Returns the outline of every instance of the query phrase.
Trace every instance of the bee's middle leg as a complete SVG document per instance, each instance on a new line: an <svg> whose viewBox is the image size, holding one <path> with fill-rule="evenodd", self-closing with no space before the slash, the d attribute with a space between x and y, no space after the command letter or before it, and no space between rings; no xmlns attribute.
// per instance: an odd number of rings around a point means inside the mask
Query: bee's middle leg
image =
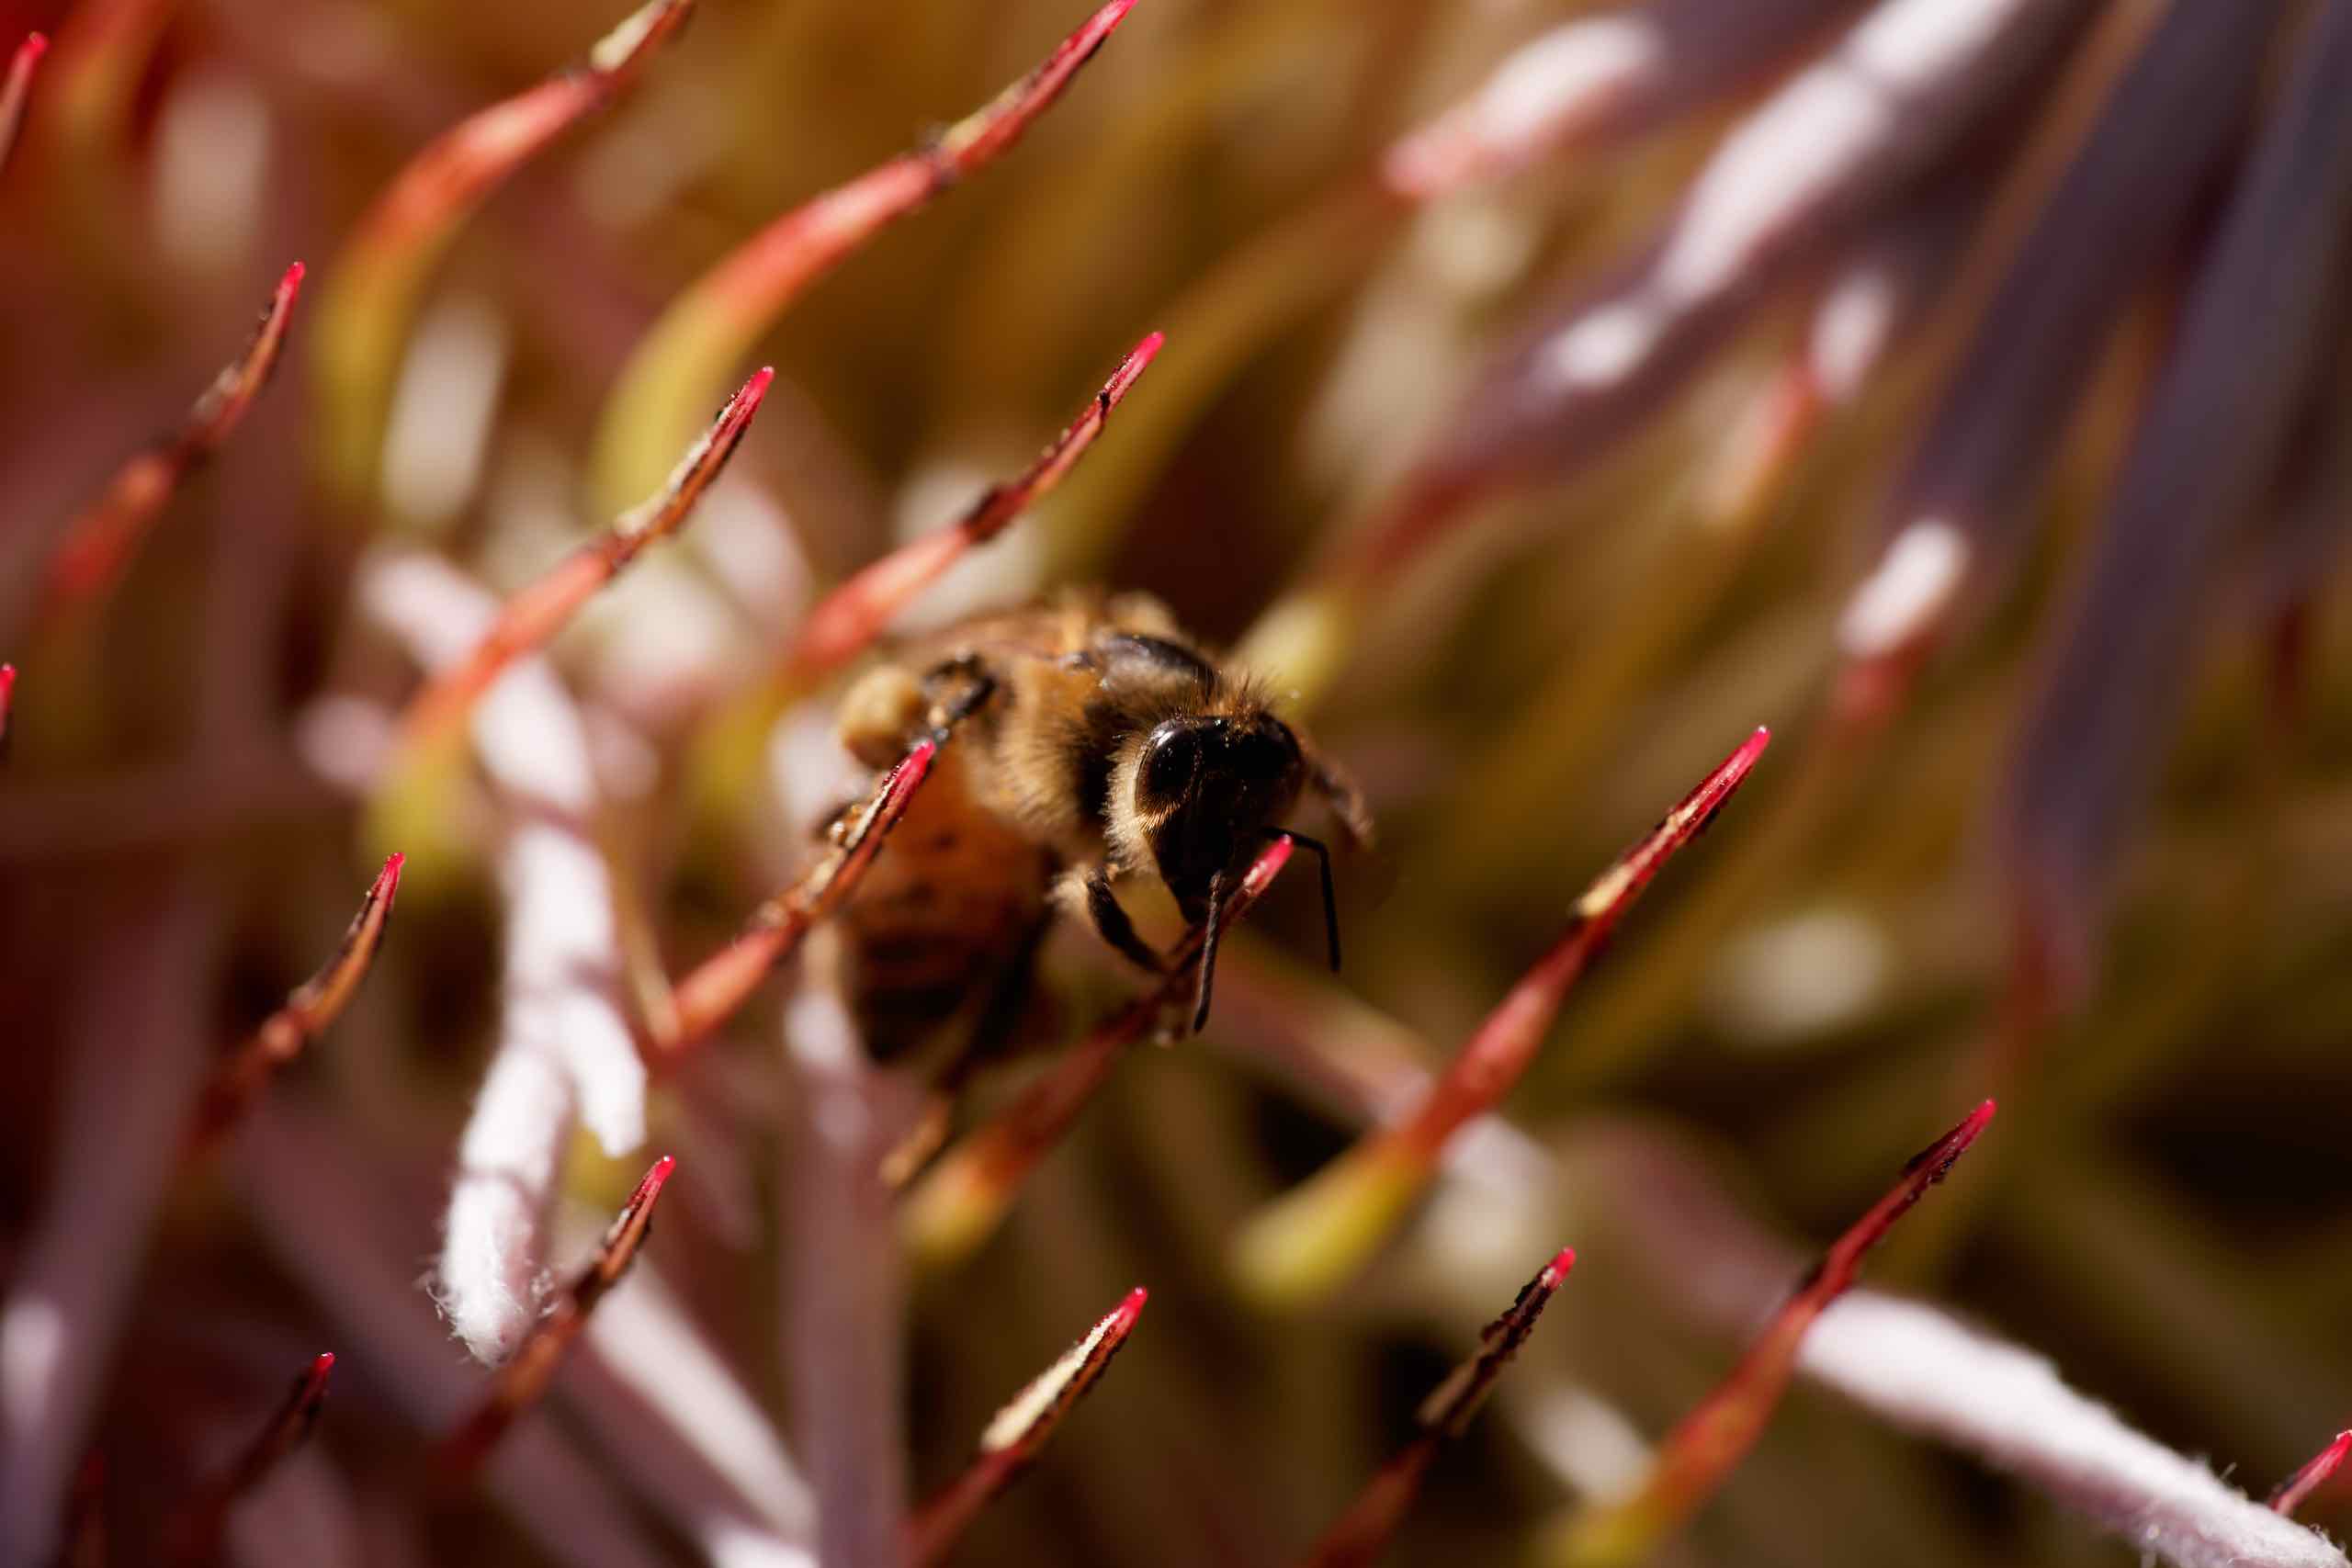
<svg viewBox="0 0 2352 1568"><path fill-rule="evenodd" d="M1155 975L1166 973L1166 964L1159 953L1142 940L1115 896L1106 866L1099 865L1073 869L1063 877L1057 895L1066 907L1083 917L1104 942L1142 968Z"/></svg>

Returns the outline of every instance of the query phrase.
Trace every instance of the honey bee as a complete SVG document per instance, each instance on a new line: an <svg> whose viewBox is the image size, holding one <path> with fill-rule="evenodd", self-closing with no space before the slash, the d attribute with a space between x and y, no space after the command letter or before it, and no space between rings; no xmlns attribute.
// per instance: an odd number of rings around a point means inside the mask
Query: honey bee
<svg viewBox="0 0 2352 1568"><path fill-rule="evenodd" d="M1306 792L1322 797L1352 843L1368 843L1373 829L1359 790L1273 710L1261 686L1226 669L1181 631L1165 607L1145 594L1082 595L969 620L903 648L853 684L838 711L838 735L853 757L878 770L894 763L920 736L941 729L951 738L842 916L845 990L877 1061L917 1049L956 1025L974 1038L1004 1033L1017 1018L1035 950L1057 912L1081 918L1108 945L1148 972L1166 974L1168 961L1138 934L1116 892L1125 881L1161 886L1184 920L1207 931L1194 978L1193 1029L1204 1022L1212 995L1220 907L1266 840L1282 835L1319 855L1331 964L1340 958L1328 848L1280 823Z"/></svg>

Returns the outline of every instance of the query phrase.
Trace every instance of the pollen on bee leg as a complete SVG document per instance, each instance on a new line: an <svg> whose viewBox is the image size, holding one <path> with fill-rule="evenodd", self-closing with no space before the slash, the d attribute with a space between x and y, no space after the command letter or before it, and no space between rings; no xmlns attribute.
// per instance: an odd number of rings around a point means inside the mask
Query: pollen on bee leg
<svg viewBox="0 0 2352 1568"><path fill-rule="evenodd" d="M1088 919L1088 891L1089 867L1076 866L1069 869L1055 878L1049 896L1050 901L1057 912L1069 920L1083 922Z"/></svg>
<svg viewBox="0 0 2352 1568"><path fill-rule="evenodd" d="M868 671L849 688L837 711L837 727L843 747L863 764L884 769L898 761L906 750L908 736L921 724L927 705L918 677L900 665L883 664Z"/></svg>
<svg viewBox="0 0 2352 1568"><path fill-rule="evenodd" d="M1181 639L1186 635L1166 604L1156 595L1141 592L1129 592L1112 595L1104 604L1105 618L1112 624L1136 632L1169 639Z"/></svg>

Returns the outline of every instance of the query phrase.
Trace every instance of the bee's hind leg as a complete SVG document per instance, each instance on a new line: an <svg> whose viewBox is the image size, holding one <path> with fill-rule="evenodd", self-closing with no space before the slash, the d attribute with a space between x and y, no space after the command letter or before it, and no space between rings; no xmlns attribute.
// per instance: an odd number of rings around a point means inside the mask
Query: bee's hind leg
<svg viewBox="0 0 2352 1568"><path fill-rule="evenodd" d="M904 1189L936 1155L950 1134L966 1086L980 1071L1006 1054L1035 995L1036 958L1051 922L1046 917L1034 919L993 983L968 1033L933 1077L915 1124L884 1160L880 1170L885 1183L893 1192Z"/></svg>
<svg viewBox="0 0 2352 1568"><path fill-rule="evenodd" d="M1166 965L1160 955L1141 939L1114 892L1108 869L1101 864L1073 869L1064 875L1056 888L1056 898L1068 910L1085 919L1102 941L1132 962L1153 975L1165 974Z"/></svg>

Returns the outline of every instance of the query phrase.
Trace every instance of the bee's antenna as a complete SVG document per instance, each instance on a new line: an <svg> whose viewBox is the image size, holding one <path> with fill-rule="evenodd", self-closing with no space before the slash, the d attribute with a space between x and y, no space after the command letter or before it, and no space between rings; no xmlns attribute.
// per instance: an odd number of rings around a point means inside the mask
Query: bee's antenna
<svg viewBox="0 0 2352 1568"><path fill-rule="evenodd" d="M1212 877L1209 885L1203 946L1199 963L1196 1006L1192 1026L1193 1032L1197 1033L1204 1025L1210 1008L1216 962L1219 942L1224 901L1225 874L1220 872Z"/></svg>
<svg viewBox="0 0 2352 1568"><path fill-rule="evenodd" d="M1329 847L1316 839L1286 829L1267 829L1267 837L1283 840L1313 852L1318 856L1322 896L1327 927L1327 940L1331 971L1337 972L1340 967L1340 950L1334 884Z"/></svg>

